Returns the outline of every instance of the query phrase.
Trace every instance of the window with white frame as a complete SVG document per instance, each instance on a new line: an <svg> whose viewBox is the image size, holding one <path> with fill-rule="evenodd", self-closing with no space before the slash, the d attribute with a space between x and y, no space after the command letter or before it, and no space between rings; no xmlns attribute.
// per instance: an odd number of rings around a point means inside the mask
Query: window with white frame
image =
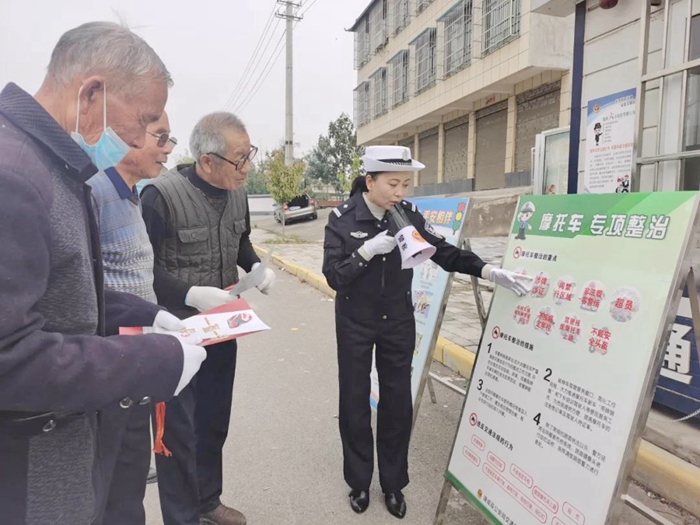
<svg viewBox="0 0 700 525"><path fill-rule="evenodd" d="M443 24L444 30L444 74L446 78L469 65L471 58L472 26L472 0L461 0L442 17L437 21Z"/></svg>
<svg viewBox="0 0 700 525"><path fill-rule="evenodd" d="M484 54L491 53L518 36L520 29L520 0L484 0L484 9L482 26L484 31L483 39L484 45Z"/></svg>
<svg viewBox="0 0 700 525"><path fill-rule="evenodd" d="M355 57L355 69L360 69L369 62L369 37L367 19L365 16L356 26L354 31Z"/></svg>
<svg viewBox="0 0 700 525"><path fill-rule="evenodd" d="M370 120L370 81L365 81L356 87L353 94L354 96L354 116L355 126L358 128L367 124Z"/></svg>
<svg viewBox="0 0 700 525"><path fill-rule="evenodd" d="M376 0L369 10L370 47L370 51L373 55L386 44L387 38L386 24L387 4L387 0Z"/></svg>
<svg viewBox="0 0 700 525"><path fill-rule="evenodd" d="M415 51L416 94L420 93L434 85L436 78L436 40L437 32L435 28L430 28L423 31L412 43Z"/></svg>
<svg viewBox="0 0 700 525"><path fill-rule="evenodd" d="M419 14L423 12L433 1L434 0L416 0L416 14Z"/></svg>
<svg viewBox="0 0 700 525"><path fill-rule="evenodd" d="M370 78L372 87L373 103L372 114L373 118L377 118L383 115L387 112L387 69L384 67L377 70Z"/></svg>
<svg viewBox="0 0 700 525"><path fill-rule="evenodd" d="M363 113L365 118L364 120L364 124L368 123L372 120L371 113L371 81L367 81L363 83L364 88L363 99Z"/></svg>
<svg viewBox="0 0 700 525"><path fill-rule="evenodd" d="M391 90L390 95L390 103L392 108L399 106L408 100L409 64L409 50L402 50L388 62L389 68L389 74Z"/></svg>
<svg viewBox="0 0 700 525"><path fill-rule="evenodd" d="M409 24L409 0L392 0L392 15L391 26L392 36L396 35Z"/></svg>

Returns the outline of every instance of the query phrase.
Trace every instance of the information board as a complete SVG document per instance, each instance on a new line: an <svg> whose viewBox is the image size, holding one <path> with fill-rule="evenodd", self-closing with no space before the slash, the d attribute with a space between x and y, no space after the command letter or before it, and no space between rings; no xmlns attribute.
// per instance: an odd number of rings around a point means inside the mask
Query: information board
<svg viewBox="0 0 700 525"><path fill-rule="evenodd" d="M543 196L521 197L503 267L535 277L532 293L520 299L507 290L497 287L479 350L446 477L495 524L601 525L609 522L633 459L632 452L648 412L652 390L681 290L681 271L697 209L696 192L676 193Z"/></svg>
<svg viewBox="0 0 700 525"><path fill-rule="evenodd" d="M583 193L626 193L630 191L630 187L635 127L636 89L625 91L589 101L587 115L586 142L586 167Z"/></svg>
<svg viewBox="0 0 700 525"><path fill-rule="evenodd" d="M671 333L665 355L657 389L655 395L655 401L679 411L685 415L693 414L700 409L700 354L697 347L687 287L683 295ZM700 419L700 412L695 417Z"/></svg>
<svg viewBox="0 0 700 525"><path fill-rule="evenodd" d="M443 313L442 308L449 294L452 276L430 260L429 260L413 269L412 297L415 310L416 328L416 343L412 363L411 389L414 406L425 377L424 373L429 366L432 353L440 328ZM469 198L410 198L410 202L416 205L424 217L429 228L455 246L461 245L462 233L469 202ZM376 369L373 363L371 376L372 386L370 401L371 406L376 409L379 397L379 387Z"/></svg>

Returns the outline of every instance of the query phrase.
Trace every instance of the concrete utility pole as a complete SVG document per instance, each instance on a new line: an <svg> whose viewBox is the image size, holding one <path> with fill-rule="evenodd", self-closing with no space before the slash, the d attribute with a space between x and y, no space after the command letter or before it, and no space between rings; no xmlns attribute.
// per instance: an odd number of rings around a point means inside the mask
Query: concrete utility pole
<svg viewBox="0 0 700 525"><path fill-rule="evenodd" d="M286 112L285 135L285 164L290 167L294 161L293 130L293 30L294 22L303 20L294 13L302 5L286 0L277 0L277 3L286 6L286 11L275 14L277 17L286 20Z"/></svg>

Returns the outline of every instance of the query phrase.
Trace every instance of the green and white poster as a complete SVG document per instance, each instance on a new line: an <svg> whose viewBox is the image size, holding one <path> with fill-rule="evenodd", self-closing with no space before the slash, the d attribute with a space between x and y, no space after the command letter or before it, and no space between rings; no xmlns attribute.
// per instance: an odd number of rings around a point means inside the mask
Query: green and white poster
<svg viewBox="0 0 700 525"><path fill-rule="evenodd" d="M494 523L525 525L599 525L607 523L615 502L620 474L625 470L640 418L645 418L650 403L652 372L659 362L659 345L668 323L672 297L680 293L681 266L697 209L697 192L673 193L540 196L521 197L503 265L507 269L535 277L532 293L522 298L497 288L483 336L446 477Z"/></svg>

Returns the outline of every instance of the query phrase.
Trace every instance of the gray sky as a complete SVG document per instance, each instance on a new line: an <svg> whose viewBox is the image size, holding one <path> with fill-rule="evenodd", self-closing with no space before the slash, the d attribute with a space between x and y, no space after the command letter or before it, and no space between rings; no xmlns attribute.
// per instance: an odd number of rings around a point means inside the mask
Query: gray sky
<svg viewBox="0 0 700 525"><path fill-rule="evenodd" d="M223 108L236 87L265 27L276 0L175 0L161 1L139 0L29 0L11 2L7 0L0 8L0 88L12 80L33 95L41 84L53 47L63 32L82 23L95 20L124 21L146 39L164 60L174 79L167 106L173 133L180 143L173 154L184 153L192 127L201 116ZM369 0L315 0L301 0L302 10L309 9L294 31L295 90L295 156L308 152L316 143L319 134L326 132L328 123L344 112L352 115L352 93L356 80L353 64L353 35L344 31L364 9ZM248 127L252 142L264 149L275 147L284 137L285 52L282 48L280 58L253 98L238 113ZM253 85L282 35L285 21L273 20L271 41L257 72L246 75L249 84L242 94L251 94Z"/></svg>

